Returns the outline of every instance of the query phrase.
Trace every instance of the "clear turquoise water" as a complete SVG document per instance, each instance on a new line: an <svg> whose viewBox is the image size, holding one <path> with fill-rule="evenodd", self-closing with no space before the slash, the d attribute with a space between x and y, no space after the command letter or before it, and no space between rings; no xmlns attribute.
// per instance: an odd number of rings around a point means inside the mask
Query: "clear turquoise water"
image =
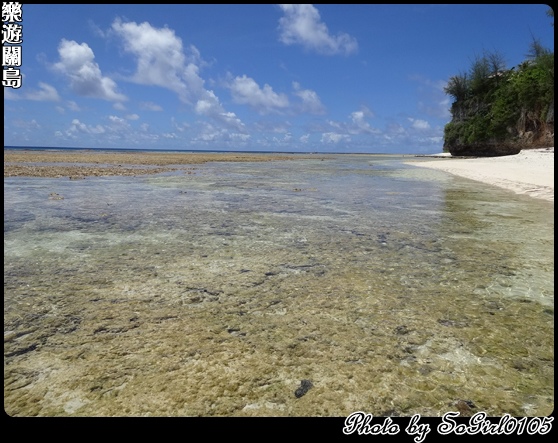
<svg viewBox="0 0 558 443"><path fill-rule="evenodd" d="M84 179L4 178L4 246L5 410L12 415L294 415L345 416L359 409L377 415L440 416L465 399L490 415L547 415L553 410L554 204L439 172L402 164L410 157L371 155L339 155L313 159L258 163L209 163L197 168L195 175L176 172L149 176ZM302 399L292 395L303 378L314 385Z"/></svg>

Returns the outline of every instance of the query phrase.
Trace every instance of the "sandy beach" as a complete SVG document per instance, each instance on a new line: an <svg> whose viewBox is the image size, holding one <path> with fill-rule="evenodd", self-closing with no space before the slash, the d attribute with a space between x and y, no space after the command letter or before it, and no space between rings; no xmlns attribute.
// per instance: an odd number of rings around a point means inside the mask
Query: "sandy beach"
<svg viewBox="0 0 558 443"><path fill-rule="evenodd" d="M431 161L425 160L410 162L413 166L425 167L444 171L459 176L475 180L510 190L520 194L525 194L535 198L554 201L554 148L547 148L522 150L519 154L510 156L483 158L453 158L449 155L442 158L437 158ZM435 157L441 157L444 155L436 155Z"/></svg>

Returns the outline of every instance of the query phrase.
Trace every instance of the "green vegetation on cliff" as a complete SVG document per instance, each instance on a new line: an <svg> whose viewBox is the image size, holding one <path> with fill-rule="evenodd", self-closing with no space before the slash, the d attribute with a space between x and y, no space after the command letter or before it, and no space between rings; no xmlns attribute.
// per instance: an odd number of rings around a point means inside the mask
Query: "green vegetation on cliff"
<svg viewBox="0 0 558 443"><path fill-rule="evenodd" d="M528 146L553 146L554 130L554 53L541 45L539 41L534 39L530 46L526 60L516 67L507 70L503 57L498 53L486 53L481 57L476 58L468 71L451 77L443 91L454 98L451 108L452 120L444 127L444 150L453 154L472 155L504 155Z"/></svg>

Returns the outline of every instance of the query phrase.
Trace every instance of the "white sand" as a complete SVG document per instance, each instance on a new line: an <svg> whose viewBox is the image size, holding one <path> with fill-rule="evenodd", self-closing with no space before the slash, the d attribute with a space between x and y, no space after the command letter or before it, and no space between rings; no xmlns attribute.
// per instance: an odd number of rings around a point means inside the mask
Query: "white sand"
<svg viewBox="0 0 558 443"><path fill-rule="evenodd" d="M452 174L508 189L520 194L524 194L537 198L554 201L554 147L550 148L522 150L519 154L509 156L482 158L453 158L449 156L431 161L416 161L407 163L417 166L441 170ZM445 154L437 154L441 156Z"/></svg>

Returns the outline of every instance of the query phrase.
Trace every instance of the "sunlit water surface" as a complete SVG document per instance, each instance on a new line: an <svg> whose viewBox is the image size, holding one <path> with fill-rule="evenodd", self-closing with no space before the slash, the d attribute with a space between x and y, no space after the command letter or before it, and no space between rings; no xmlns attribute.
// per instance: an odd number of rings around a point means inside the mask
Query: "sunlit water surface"
<svg viewBox="0 0 558 443"><path fill-rule="evenodd" d="M81 179L5 178L4 183L4 406L8 415L152 416L346 416L358 409L378 416L440 416L451 410L469 415L482 410L489 415L542 416L553 412L554 286L554 205L437 171L403 165L401 156L345 155L327 158L261 163L207 163L189 174L177 172L147 176ZM294 396L303 379L313 385L303 396Z"/></svg>

